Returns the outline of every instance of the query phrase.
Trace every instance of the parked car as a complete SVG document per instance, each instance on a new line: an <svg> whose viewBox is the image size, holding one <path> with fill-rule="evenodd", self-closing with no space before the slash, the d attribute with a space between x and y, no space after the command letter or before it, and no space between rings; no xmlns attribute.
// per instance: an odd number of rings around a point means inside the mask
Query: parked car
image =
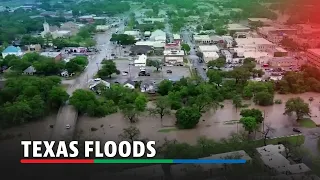
<svg viewBox="0 0 320 180"><path fill-rule="evenodd" d="M145 71L140 71L138 75L139 76L150 76L150 73L148 73Z"/></svg>
<svg viewBox="0 0 320 180"><path fill-rule="evenodd" d="M66 125L66 129L70 129L71 126L68 124Z"/></svg>
<svg viewBox="0 0 320 180"><path fill-rule="evenodd" d="M299 129L295 128L293 128L293 131L298 133L302 133L301 132Z"/></svg>
<svg viewBox="0 0 320 180"><path fill-rule="evenodd" d="M169 73L172 73L172 70L168 70L165 72Z"/></svg>
<svg viewBox="0 0 320 180"><path fill-rule="evenodd" d="M115 56L115 54L111 54L111 56Z"/></svg>
<svg viewBox="0 0 320 180"><path fill-rule="evenodd" d="M123 76L127 76L128 74L128 72L127 71L123 71L122 74Z"/></svg>

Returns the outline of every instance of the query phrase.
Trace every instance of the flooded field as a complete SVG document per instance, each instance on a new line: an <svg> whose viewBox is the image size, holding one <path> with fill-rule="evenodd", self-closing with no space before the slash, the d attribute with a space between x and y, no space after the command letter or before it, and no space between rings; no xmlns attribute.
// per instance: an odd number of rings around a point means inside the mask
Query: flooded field
<svg viewBox="0 0 320 180"><path fill-rule="evenodd" d="M215 111L211 110L203 115L197 127L197 128L189 130L177 130L172 127L162 127L160 118L151 116L147 114L139 117L139 122L132 124L141 130L141 138L146 138L159 141L160 142L164 140L164 138L171 139L175 139L182 142L195 143L199 136L206 136L210 138L218 140L229 136L233 132L241 131L243 129L241 124L233 123L227 123L233 120L238 120L241 118L239 109L237 112L233 106L231 101L224 101L224 107ZM312 119L318 124L320 124L320 113L319 109L320 105L320 98L319 94L311 93L305 93L298 95L276 95L274 99L281 99L283 103L265 107L257 106L252 103L248 108L257 108L265 113L265 123L270 125L277 130L270 136L279 136L293 134L292 130L292 126L295 126L295 116L291 117L284 115L285 103L289 98L298 96L304 99L308 104L310 96L315 99L310 104L312 115ZM84 116L78 119L77 134L82 138L87 139L114 140L119 140L118 135L122 133L123 128L129 127L131 124L119 113L118 113L102 118L92 118ZM171 116L165 116L163 124L165 126L170 125L174 125L175 118L172 114ZM96 128L96 131L91 131L91 128ZM251 102L243 102L249 104ZM170 129L168 130L162 130L164 129ZM166 131L164 132L158 132L160 131Z"/></svg>
<svg viewBox="0 0 320 180"><path fill-rule="evenodd" d="M103 118L92 118L85 116L79 117L77 128L77 138L84 139L115 140L119 140L118 135L122 133L123 129L133 125L139 128L141 132L141 138L146 138L162 142L165 138L170 139L176 139L183 142L195 143L199 136L206 136L210 138L218 140L229 136L231 132L243 131L242 124L230 123L231 120L238 120L242 117L240 115L240 110L236 110L233 106L231 101L224 101L224 108L209 111L203 115L197 127L197 128L189 130L178 130L174 128L175 119L174 114L165 116L162 125L159 117L150 116L147 112L139 117L139 121L134 124L130 124L129 121L124 118L120 112ZM284 103L265 107L257 106L252 103L249 108L257 108L264 112L265 112L265 124L269 124L277 130L270 136L279 136L293 134L292 130L292 126L295 126L295 116L291 117L283 115L285 103L289 98L298 96L304 99L310 106L312 114L312 119L318 124L320 124L320 113L319 109L320 105L320 98L319 94L311 93L304 93L306 94L294 95L276 95L274 99L281 99ZM32 139L36 140L49 139L52 131L51 125L55 123L56 119L56 115L51 115L43 120L6 130L1 133L6 134L14 135L15 139L2 140L1 145L9 146L14 142L19 142L21 139L26 140ZM311 103L308 99L311 97L315 98ZM96 128L96 131L91 131L91 128ZM250 102L243 102L246 104L250 104Z"/></svg>

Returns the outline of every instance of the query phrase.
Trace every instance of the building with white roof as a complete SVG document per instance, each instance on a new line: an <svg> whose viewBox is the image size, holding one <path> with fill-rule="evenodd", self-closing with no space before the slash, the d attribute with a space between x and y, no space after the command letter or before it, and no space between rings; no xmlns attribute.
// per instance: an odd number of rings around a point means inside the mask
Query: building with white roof
<svg viewBox="0 0 320 180"><path fill-rule="evenodd" d="M203 52L218 52L219 50L219 48L215 45L200 45L199 48L200 51Z"/></svg>
<svg viewBox="0 0 320 180"><path fill-rule="evenodd" d="M132 30L134 31L126 31L123 33L134 37L135 37L136 40L140 40L141 36L140 31Z"/></svg>
<svg viewBox="0 0 320 180"><path fill-rule="evenodd" d="M62 55L61 52L43 52L39 54L42 56L43 56L47 57L52 58L58 61L62 59Z"/></svg>
<svg viewBox="0 0 320 180"><path fill-rule="evenodd" d="M173 34L173 37L174 41L181 40L181 38L180 34Z"/></svg>
<svg viewBox="0 0 320 180"><path fill-rule="evenodd" d="M208 63L210 61L215 60L219 58L219 56L217 52L203 52L203 58L206 63Z"/></svg>
<svg viewBox="0 0 320 180"><path fill-rule="evenodd" d="M250 28L242 25L240 24L228 24L227 26L227 30L230 32L249 32L250 30Z"/></svg>
<svg viewBox="0 0 320 180"><path fill-rule="evenodd" d="M166 42L166 33L164 31L160 30L155 30L157 31L152 32L150 38L151 41L161 41Z"/></svg>
<svg viewBox="0 0 320 180"><path fill-rule="evenodd" d="M311 170L306 165L302 163L298 164L291 164L291 162L285 157L286 147L281 144L275 145L270 144L272 145L269 145L257 148L256 149L259 154L261 159L264 164L270 171L275 173L289 175L294 174L298 174L309 173Z"/></svg>
<svg viewBox="0 0 320 180"><path fill-rule="evenodd" d="M231 63L233 62L233 54L228 50L221 50L222 55L225 56L226 60L226 62Z"/></svg>
<svg viewBox="0 0 320 180"><path fill-rule="evenodd" d="M235 39L238 48L242 48L246 51L253 51L268 52L273 53L276 47L276 45L267 40L263 38L253 38L249 37L251 38L237 38Z"/></svg>
<svg viewBox="0 0 320 180"><path fill-rule="evenodd" d="M194 35L193 37L197 45L198 44L208 44L212 43L211 39L209 35Z"/></svg>
<svg viewBox="0 0 320 180"><path fill-rule="evenodd" d="M138 59L134 60L134 65L137 66L146 66L147 58L147 56L143 54L139 56L138 55Z"/></svg>

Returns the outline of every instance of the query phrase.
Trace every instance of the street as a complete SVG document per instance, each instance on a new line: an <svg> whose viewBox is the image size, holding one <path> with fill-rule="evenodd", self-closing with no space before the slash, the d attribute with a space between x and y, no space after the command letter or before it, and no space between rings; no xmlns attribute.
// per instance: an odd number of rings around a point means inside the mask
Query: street
<svg viewBox="0 0 320 180"><path fill-rule="evenodd" d="M71 96L74 91L78 89L83 89L87 88L87 83L89 79L92 79L99 69L101 65L102 60L106 58L111 53L113 48L113 44L109 41L113 33L115 33L117 29L124 29L124 23L122 22L118 28L113 28L108 31L102 34L97 34L95 38L97 43L96 48L100 51L96 54L88 57L89 62L86 68L82 74L73 81L69 81L70 85L67 90L68 94ZM56 122L54 126L53 132L50 139L57 140L70 140L72 139L77 121L78 113L71 105L67 104L60 108L58 113ZM66 125L70 125L69 129L66 128Z"/></svg>
<svg viewBox="0 0 320 180"><path fill-rule="evenodd" d="M191 62L190 63L192 64L193 68L196 68L196 70L199 76L203 78L201 79L207 80L207 77L206 72L203 68L203 63L199 63L199 58L196 54L195 45L194 41L192 39L192 33L189 31L185 30L181 33L184 43L188 44L190 47L191 48L190 53L188 57L189 58Z"/></svg>

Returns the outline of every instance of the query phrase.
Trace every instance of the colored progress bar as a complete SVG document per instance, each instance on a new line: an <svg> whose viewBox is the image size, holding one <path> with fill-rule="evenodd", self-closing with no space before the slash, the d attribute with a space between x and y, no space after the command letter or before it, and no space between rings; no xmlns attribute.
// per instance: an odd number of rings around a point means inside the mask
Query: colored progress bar
<svg viewBox="0 0 320 180"><path fill-rule="evenodd" d="M20 163L27 164L242 164L246 163L246 160L242 159L21 159Z"/></svg>

